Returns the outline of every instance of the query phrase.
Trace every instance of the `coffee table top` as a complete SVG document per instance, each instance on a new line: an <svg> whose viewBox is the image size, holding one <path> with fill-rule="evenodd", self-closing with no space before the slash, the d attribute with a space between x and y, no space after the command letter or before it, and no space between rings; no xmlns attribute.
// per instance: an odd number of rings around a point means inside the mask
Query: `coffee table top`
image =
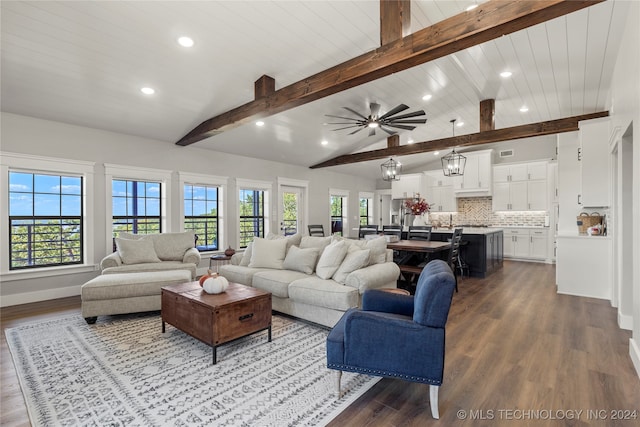
<svg viewBox="0 0 640 427"><path fill-rule="evenodd" d="M208 306L216 307L221 306L235 302L260 297L271 294L265 291L233 282L229 282L229 286L226 291L219 294L207 294L200 285L198 281L193 281L180 284L162 287L163 290L180 295L191 300L198 301Z"/></svg>

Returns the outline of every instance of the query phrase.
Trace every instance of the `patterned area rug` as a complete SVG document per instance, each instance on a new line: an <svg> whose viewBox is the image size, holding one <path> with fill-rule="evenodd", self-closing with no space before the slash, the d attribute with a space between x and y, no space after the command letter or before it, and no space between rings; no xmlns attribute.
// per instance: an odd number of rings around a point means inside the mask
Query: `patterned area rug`
<svg viewBox="0 0 640 427"><path fill-rule="evenodd" d="M165 335L161 333L161 319L158 313L144 315L112 317L89 326L79 315L8 329L6 335L24 394L32 424L36 426L318 426L326 424L377 382L379 378L347 373L342 374L342 387L346 394L342 399L336 400L334 371L327 369L325 343L329 330L280 316L273 316L273 340L268 344L266 331L218 347L218 364L212 365L212 348L168 325Z"/></svg>

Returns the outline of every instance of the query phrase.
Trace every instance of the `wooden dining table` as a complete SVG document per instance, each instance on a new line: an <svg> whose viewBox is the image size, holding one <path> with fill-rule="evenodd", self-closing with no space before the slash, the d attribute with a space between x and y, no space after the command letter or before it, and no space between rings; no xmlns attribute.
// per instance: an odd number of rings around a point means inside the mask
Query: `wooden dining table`
<svg viewBox="0 0 640 427"><path fill-rule="evenodd" d="M400 240L396 242L387 242L387 248L389 249L407 252L408 253L425 253L432 254L447 251L452 247L450 242L415 240ZM422 272L423 266L407 264L405 263L413 257L408 256L398 264L401 272L402 273L409 276L405 279L411 282Z"/></svg>

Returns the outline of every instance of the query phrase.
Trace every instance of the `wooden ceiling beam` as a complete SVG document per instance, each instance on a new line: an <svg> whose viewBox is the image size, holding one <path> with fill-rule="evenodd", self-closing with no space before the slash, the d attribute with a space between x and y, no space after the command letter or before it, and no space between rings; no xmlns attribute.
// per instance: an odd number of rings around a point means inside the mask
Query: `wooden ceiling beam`
<svg viewBox="0 0 640 427"><path fill-rule="evenodd" d="M410 34L410 22L411 0L380 0L380 44L381 46L402 38Z"/></svg>
<svg viewBox="0 0 640 427"><path fill-rule="evenodd" d="M471 146L519 139L568 132L578 130L578 121L586 120L609 116L609 111L598 112L548 121L516 126L507 128L490 130L476 133L445 138L436 140L420 142L408 145L389 147L381 149L340 156L309 167L313 169L363 162L380 159L443 150L456 147Z"/></svg>
<svg viewBox="0 0 640 427"><path fill-rule="evenodd" d="M491 40L573 12L598 3L605 0L530 0L514 1L492 0L481 4L476 9L459 14L328 69L214 117L203 122L178 141L177 145L185 146L258 119L267 117L392 74L448 55Z"/></svg>

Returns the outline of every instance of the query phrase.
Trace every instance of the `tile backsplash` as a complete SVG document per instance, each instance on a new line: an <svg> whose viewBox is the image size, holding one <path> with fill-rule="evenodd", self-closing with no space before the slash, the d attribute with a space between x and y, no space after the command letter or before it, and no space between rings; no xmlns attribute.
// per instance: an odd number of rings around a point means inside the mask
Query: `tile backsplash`
<svg viewBox="0 0 640 427"><path fill-rule="evenodd" d="M514 212L502 212L494 213L492 210L492 197L473 197L471 198L457 198L457 213L452 213L451 218L453 225L488 225L500 227L519 226L545 226L545 217L549 212L528 212L524 211ZM435 213L431 212L429 216L431 222L438 221L445 225L449 224L450 217L450 213Z"/></svg>

